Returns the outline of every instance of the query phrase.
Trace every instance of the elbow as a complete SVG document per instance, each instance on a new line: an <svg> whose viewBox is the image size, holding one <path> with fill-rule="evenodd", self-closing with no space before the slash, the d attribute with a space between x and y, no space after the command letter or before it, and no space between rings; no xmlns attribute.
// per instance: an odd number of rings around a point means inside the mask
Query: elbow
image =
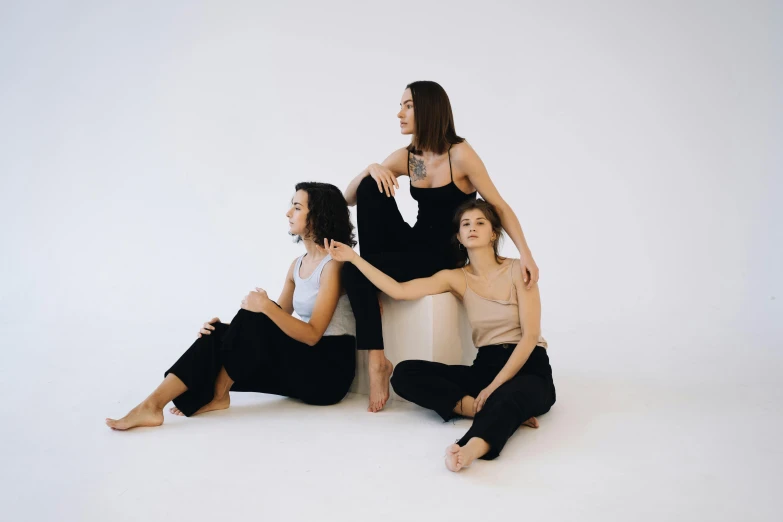
<svg viewBox="0 0 783 522"><path fill-rule="evenodd" d="M312 347L318 344L323 336L323 332L319 332L313 329L311 334L304 340L304 343L309 346Z"/></svg>
<svg viewBox="0 0 783 522"><path fill-rule="evenodd" d="M500 201L493 205L499 218L501 218L501 222L504 217L510 214L513 214L513 211L510 206L505 200L501 199Z"/></svg>
<svg viewBox="0 0 783 522"><path fill-rule="evenodd" d="M523 339L527 340L528 342L537 343L540 338L541 334L540 329L535 330L526 330L523 335Z"/></svg>
<svg viewBox="0 0 783 522"><path fill-rule="evenodd" d="M401 301L405 301L414 300L415 298L409 294L408 294L403 291L397 290L393 292L388 294L392 299Z"/></svg>

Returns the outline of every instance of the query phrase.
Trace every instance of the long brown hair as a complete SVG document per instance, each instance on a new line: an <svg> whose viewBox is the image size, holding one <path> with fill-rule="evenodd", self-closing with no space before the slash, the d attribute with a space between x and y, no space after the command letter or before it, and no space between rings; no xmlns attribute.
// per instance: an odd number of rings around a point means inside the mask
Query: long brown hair
<svg viewBox="0 0 783 522"><path fill-rule="evenodd" d="M499 249L504 230L499 216L493 205L480 198L469 200L460 205L457 210L453 219L453 230L452 241L456 250L457 268L463 267L470 263L467 249L461 246L457 238L459 234L460 224L463 215L467 212L475 209L479 210L490 223L493 231L496 237L492 244L494 251L496 261L500 262L507 259L499 255Z"/></svg>
<svg viewBox="0 0 783 522"><path fill-rule="evenodd" d="M456 134L452 110L447 93L438 83L430 81L416 81L407 85L405 89L410 89L413 97L415 133L407 150L419 155L423 151L430 151L443 155L453 144L462 143L464 139Z"/></svg>

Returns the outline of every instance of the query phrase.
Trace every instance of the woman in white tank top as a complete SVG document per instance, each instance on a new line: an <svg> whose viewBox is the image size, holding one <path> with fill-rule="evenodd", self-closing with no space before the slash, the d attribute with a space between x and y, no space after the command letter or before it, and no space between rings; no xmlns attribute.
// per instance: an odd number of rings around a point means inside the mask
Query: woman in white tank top
<svg viewBox="0 0 783 522"><path fill-rule="evenodd" d="M445 460L447 468L456 472L478 459L496 459L509 437L523 424L537 428L535 416L547 413L556 400L546 342L540 335L540 300L538 285L526 286L519 261L498 256L498 241L503 231L499 217L493 206L482 200L470 200L458 207L453 223L454 240L458 243L461 259L459 268L437 272L434 276L399 283L365 261L348 246L335 241L329 245L333 259L353 263L375 286L395 299L413 300L429 295L450 292L462 300L471 324L478 354L472 366L449 365L428 361L402 361L395 369L390 382L397 393L405 399L435 411L446 421L457 415L474 418L472 426L462 439L447 448Z"/></svg>
<svg viewBox="0 0 783 522"><path fill-rule="evenodd" d="M217 317L204 324L196 341L165 374L165 379L151 395L120 420L106 419L107 425L117 431L142 426L158 426L164 422L163 408L172 400L175 404L170 413L187 416L230 407L229 391L248 391L293 397L309 404L328 405L337 403L346 395L354 378L355 366L355 323L349 301L343 291L340 278L342 263L333 261L325 245L326 238L338 237L355 246L353 229L344 197L338 188L329 184L308 182L298 184L288 212L289 233L304 245L305 253L292 262L287 274L284 287L276 303L269 299L264 289L256 288L243 299L241 308L230 324L221 323Z"/></svg>

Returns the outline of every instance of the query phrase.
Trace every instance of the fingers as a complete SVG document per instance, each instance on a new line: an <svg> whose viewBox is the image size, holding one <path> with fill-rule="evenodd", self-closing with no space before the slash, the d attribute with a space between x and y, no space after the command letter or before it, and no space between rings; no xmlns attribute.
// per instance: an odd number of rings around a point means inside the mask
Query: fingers
<svg viewBox="0 0 783 522"><path fill-rule="evenodd" d="M483 390L474 401L473 406L474 416L481 411L489 395Z"/></svg>
<svg viewBox="0 0 783 522"><path fill-rule="evenodd" d="M394 176L387 173L386 176L386 183L389 189L390 193L390 194L393 198L395 195L395 188L399 188L397 185L397 181L395 177Z"/></svg>
<svg viewBox="0 0 783 522"><path fill-rule="evenodd" d="M208 321L209 322L204 323L199 332L198 338L200 338L204 335L210 335L212 331L216 330L213 324L219 322L219 318L215 317Z"/></svg>
<svg viewBox="0 0 783 522"><path fill-rule="evenodd" d="M539 273L537 267L533 267L533 270L526 268L525 275L525 283L527 283L526 289L530 290L538 281L539 277Z"/></svg>

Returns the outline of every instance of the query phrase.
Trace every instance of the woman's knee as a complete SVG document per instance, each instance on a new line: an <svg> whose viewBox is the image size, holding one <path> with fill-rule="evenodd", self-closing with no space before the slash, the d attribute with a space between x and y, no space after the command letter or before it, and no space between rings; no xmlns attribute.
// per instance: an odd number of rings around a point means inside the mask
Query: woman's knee
<svg viewBox="0 0 783 522"><path fill-rule="evenodd" d="M373 176L368 175L361 181L357 189L357 203L361 203L362 201L367 199L376 197L381 194L378 188L378 183L371 177Z"/></svg>
<svg viewBox="0 0 783 522"><path fill-rule="evenodd" d="M396 365L390 380L390 383L394 389L399 394L404 393L404 392L411 380L415 378L420 361L414 360L408 360L400 362Z"/></svg>

